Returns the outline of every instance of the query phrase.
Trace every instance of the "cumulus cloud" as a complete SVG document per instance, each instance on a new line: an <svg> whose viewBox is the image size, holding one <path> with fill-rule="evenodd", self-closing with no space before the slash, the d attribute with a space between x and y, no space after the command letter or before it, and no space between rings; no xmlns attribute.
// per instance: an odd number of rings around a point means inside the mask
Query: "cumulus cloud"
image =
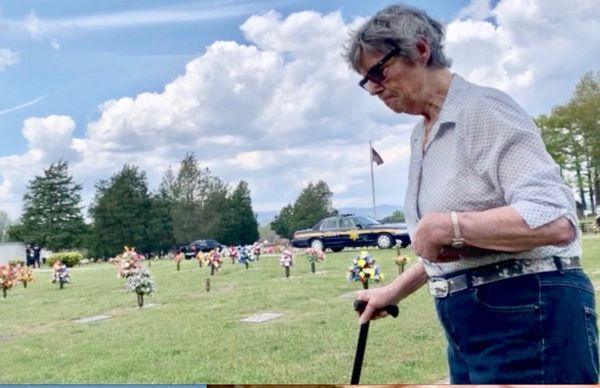
<svg viewBox="0 0 600 388"><path fill-rule="evenodd" d="M339 12L324 14L309 11L294 13L286 16L273 11L250 17L240 27L246 42L217 41L208 46L205 52L187 64L184 72L159 91L119 97L100 104L98 119L85 124L85 136L73 138L74 121L64 116L29 119L24 123L23 133L29 144L28 154L0 158L0 203L20 197L25 187L24 177L40 173L43 164L68 155L75 178L84 182L87 191L83 198L91 198L94 182L119 170L124 163L135 164L147 172L152 186L156 187L168 165L176 166L187 152L195 152L203 166L209 166L219 177L234 184L241 179L249 181L255 209L279 208L294 199L308 181L325 180L335 193L334 206L358 205L367 206L370 202L369 139L386 162L375 169L378 202L402 204L408 165L408 137L416 118L391 113L376 99L369 97L356 84L359 79L342 60L342 49L349 31L365 19L344 20ZM447 25L447 51L454 61L453 70L480 84L495 86L509 92L532 114L549 111L552 105L564 102L580 76L598 63L598 43L582 44L582 36L600 36L600 13L587 2L504 0L493 4L489 1L475 0ZM30 15L30 30L36 32L35 14Z"/></svg>
<svg viewBox="0 0 600 388"><path fill-rule="evenodd" d="M18 53L13 51L9 49L0 49L0 71L4 70L8 67L13 65L17 63L19 59L19 57Z"/></svg>
<svg viewBox="0 0 600 388"><path fill-rule="evenodd" d="M546 112L554 105L564 103L570 96L564 91L570 91L584 72L597 69L599 44L589 37L600 36L600 8L592 2L582 0L578 1L506 0L501 1L487 11L475 11L487 8L487 2L474 0L461 14L474 13L489 14L490 19L472 18L454 20L447 27L447 49L454 62L454 69L474 82L499 88L513 95L530 113L535 115Z"/></svg>

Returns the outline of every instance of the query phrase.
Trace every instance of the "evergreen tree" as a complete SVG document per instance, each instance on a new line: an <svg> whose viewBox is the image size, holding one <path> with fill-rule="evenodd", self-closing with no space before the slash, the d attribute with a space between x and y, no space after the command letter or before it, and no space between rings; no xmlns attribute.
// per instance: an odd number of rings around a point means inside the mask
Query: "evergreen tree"
<svg viewBox="0 0 600 388"><path fill-rule="evenodd" d="M279 235L287 238L291 238L295 230L310 228L320 220L324 218L336 214L335 210L331 208L331 199L332 193L325 182L320 181L315 184L311 182L300 194L293 206L289 204L284 207L271 223L271 228Z"/></svg>
<svg viewBox="0 0 600 388"><path fill-rule="evenodd" d="M225 244L250 244L255 242L259 239L258 225L255 214L252 209L250 193L248 185L245 181L241 180L229 198L229 207L226 213L226 231L228 232L223 241Z"/></svg>
<svg viewBox="0 0 600 388"><path fill-rule="evenodd" d="M287 238L291 238L294 232L293 221L293 208L292 204L287 204L289 205L284 206L271 223L271 229L280 236Z"/></svg>
<svg viewBox="0 0 600 388"><path fill-rule="evenodd" d="M300 194L294 205L293 210L292 225L294 230L309 228L313 226L320 220L333 214L330 204L332 193L327 185L324 181L320 181L315 184L310 183Z"/></svg>
<svg viewBox="0 0 600 388"><path fill-rule="evenodd" d="M22 227L18 233L20 238L27 242L35 242L46 248L55 251L81 246L85 232L85 226L82 214L81 198L80 193L82 189L82 185L75 183L71 175L69 175L67 162L60 160L57 163L52 163L42 176L36 176L29 184L27 191L23 197L24 205L22 218Z"/></svg>
<svg viewBox="0 0 600 388"><path fill-rule="evenodd" d="M149 252L160 253L166 253L175 243L173 233L173 224L171 216L171 203L167 197L165 197L159 193L158 193L150 197L150 212L148 216L148 235L147 248Z"/></svg>
<svg viewBox="0 0 600 388"><path fill-rule="evenodd" d="M94 252L100 256L113 256L121 252L124 246L134 247L140 252L148 252L152 247L149 230L149 216L151 212L152 204L148 191L146 175L135 166L125 165L121 171L111 177L110 181L100 181L96 186L97 191L94 202L90 208L90 214L93 220L93 238Z"/></svg>
<svg viewBox="0 0 600 388"><path fill-rule="evenodd" d="M197 238L200 230L202 197L201 188L201 173L199 169L198 162L194 154L187 154L181 164L176 178L173 183L172 190L173 199L171 211L174 229L174 235L177 242L189 242Z"/></svg>
<svg viewBox="0 0 600 388"><path fill-rule="evenodd" d="M207 180L207 186L206 195L201 212L202 221L199 230L200 236L207 238L213 238L223 243L228 244L230 240L228 237L228 229L230 202L228 195L229 187L218 178L210 175Z"/></svg>

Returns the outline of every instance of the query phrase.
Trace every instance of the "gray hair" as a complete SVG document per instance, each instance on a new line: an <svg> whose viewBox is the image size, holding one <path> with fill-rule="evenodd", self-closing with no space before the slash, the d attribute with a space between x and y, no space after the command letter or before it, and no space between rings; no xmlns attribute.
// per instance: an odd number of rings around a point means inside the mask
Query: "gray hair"
<svg viewBox="0 0 600 388"><path fill-rule="evenodd" d="M420 56L416 46L420 39L425 39L430 47L431 54L426 66L435 68L450 67L452 61L443 53L444 26L427 15L424 11L404 5L392 5L381 10L357 30L351 33L351 37L346 47L345 58L352 68L358 72L361 58L363 51L380 52L384 54L396 48L400 49L400 56L413 63Z"/></svg>

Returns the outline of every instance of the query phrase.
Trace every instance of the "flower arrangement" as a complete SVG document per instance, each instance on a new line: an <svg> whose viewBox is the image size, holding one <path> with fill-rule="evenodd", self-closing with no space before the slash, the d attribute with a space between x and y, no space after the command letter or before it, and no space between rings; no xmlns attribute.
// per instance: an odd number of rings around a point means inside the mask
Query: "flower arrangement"
<svg viewBox="0 0 600 388"><path fill-rule="evenodd" d="M311 248L307 248L305 252L307 256L307 258L311 266L311 272L315 274L315 266L316 262L320 262L324 261L326 257L325 253L321 250L310 247Z"/></svg>
<svg viewBox="0 0 600 388"><path fill-rule="evenodd" d="M130 248L126 246L124 248L124 252L117 256L113 262L117 264L117 278L128 278L133 275L139 269L143 267L141 261L143 258L143 256L137 253L134 248Z"/></svg>
<svg viewBox="0 0 600 388"><path fill-rule="evenodd" d="M252 253L253 259L254 260L258 261L260 257L261 253L261 244L257 242L255 242L252 246L251 251L252 249Z"/></svg>
<svg viewBox="0 0 600 388"><path fill-rule="evenodd" d="M397 256L393 258L394 263L398 266L399 272L401 275L404 271L405 267L409 260L407 256L403 255L400 253L400 249L398 249L397 254Z"/></svg>
<svg viewBox="0 0 600 388"><path fill-rule="evenodd" d="M220 267L223 261L221 256L219 252L215 249L213 249L207 256L207 264L211 269L211 276L214 275L215 271L219 270Z"/></svg>
<svg viewBox="0 0 600 388"><path fill-rule="evenodd" d="M236 246L230 246L228 249L229 256L231 259L233 265L238 259L238 250Z"/></svg>
<svg viewBox="0 0 600 388"><path fill-rule="evenodd" d="M280 265L284 267L285 269L285 274L286 278L289 278L290 268L294 264L293 255L291 251L287 249L285 249L281 252L280 259Z"/></svg>
<svg viewBox="0 0 600 388"><path fill-rule="evenodd" d="M177 272L178 271L180 271L180 264L184 257L184 254L181 252L176 255L175 255L173 259L176 263Z"/></svg>
<svg viewBox="0 0 600 388"><path fill-rule="evenodd" d="M56 261L52 267L54 271L53 276L51 282L54 283L58 283L60 289L63 289L65 283L71 283L70 275L66 265L60 261Z"/></svg>
<svg viewBox="0 0 600 388"><path fill-rule="evenodd" d="M28 283L33 281L34 279L33 273L32 269L24 265L18 264L15 267L16 277L17 281L19 281L23 283L24 288L27 288Z"/></svg>
<svg viewBox="0 0 600 388"><path fill-rule="evenodd" d="M17 284L17 277L15 267L11 265L6 266L4 265L0 265L0 287L2 290L3 299L7 297L7 291Z"/></svg>
<svg viewBox="0 0 600 388"><path fill-rule="evenodd" d="M148 295L156 291L155 288L155 284L148 270L144 268L139 268L134 274L127 279L126 288L127 292L134 292L137 294L138 304L139 307L143 307L143 299L144 295Z"/></svg>
<svg viewBox="0 0 600 388"><path fill-rule="evenodd" d="M238 246L237 250L238 252L238 263L246 265L245 266L247 270L249 267L249 262L252 261L252 258L249 246Z"/></svg>
<svg viewBox="0 0 600 388"><path fill-rule="evenodd" d="M347 277L348 281L361 281L364 289L368 289L370 280L378 282L383 280L384 276L380 269L379 265L376 264L374 259L371 257L367 251L361 251L358 257L353 260L353 265L349 267Z"/></svg>

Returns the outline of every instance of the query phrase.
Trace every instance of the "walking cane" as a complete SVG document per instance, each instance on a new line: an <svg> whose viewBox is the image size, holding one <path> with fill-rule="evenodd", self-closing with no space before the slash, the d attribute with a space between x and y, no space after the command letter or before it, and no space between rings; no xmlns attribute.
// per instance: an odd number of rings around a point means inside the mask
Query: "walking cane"
<svg viewBox="0 0 600 388"><path fill-rule="evenodd" d="M363 360L367 339L369 327L369 320L365 323L360 325L360 328L354 363L351 379L351 384L355 385L359 383ZM397 305L390 305L382 309L395 318L399 315L399 309ZM362 313L367 306L367 302L362 300L355 300L354 305L354 310Z"/></svg>

